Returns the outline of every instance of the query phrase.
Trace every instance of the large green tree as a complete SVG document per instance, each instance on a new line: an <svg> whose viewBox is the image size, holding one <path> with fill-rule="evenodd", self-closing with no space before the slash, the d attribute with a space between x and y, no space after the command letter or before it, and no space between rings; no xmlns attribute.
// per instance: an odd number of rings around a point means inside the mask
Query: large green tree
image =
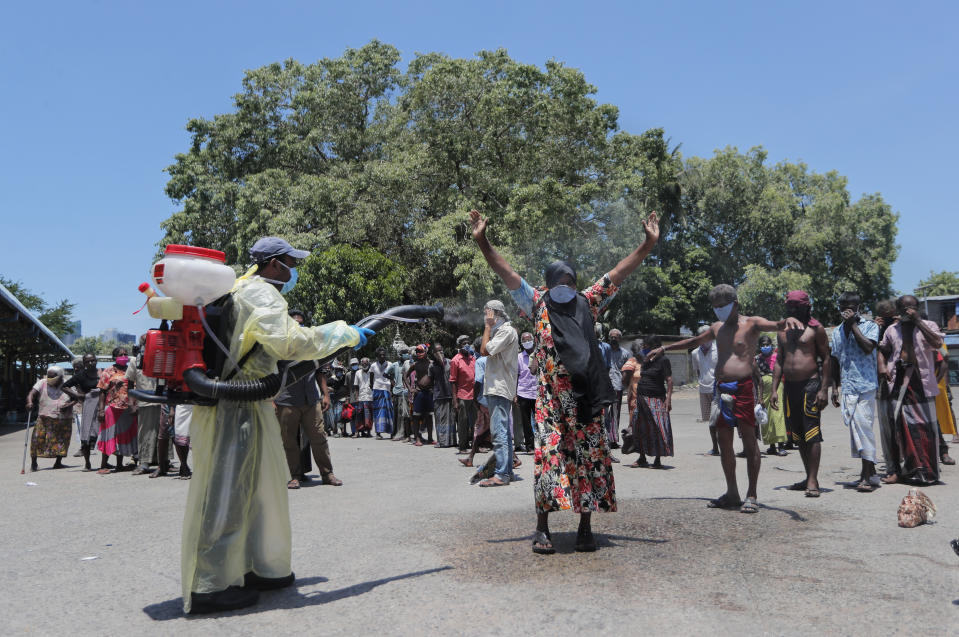
<svg viewBox="0 0 959 637"><path fill-rule="evenodd" d="M946 271L935 272L931 271L928 277L920 281L916 287L916 293L923 296L932 296L959 295L959 272Z"/></svg>
<svg viewBox="0 0 959 637"><path fill-rule="evenodd" d="M164 223L162 243L183 242L223 249L232 262L245 262L248 247L260 236L273 233L322 255L304 266L304 279L292 298L317 317L354 316L399 302L436 302L469 308L507 292L486 265L469 236L465 213L475 206L490 218L490 239L525 277L537 284L547 263L560 257L573 263L585 283L602 275L644 239L640 220L654 210L661 214L662 240L641 269L629 280L601 320L629 331L673 332L711 317L705 295L715 282L743 283L750 265L771 271L794 270L810 274L810 292L819 303L847 286L857 286L868 301L889 292L889 264L895 257L895 216L877 194L851 204L843 178L833 173L817 176L801 164L768 165L762 148L743 154L729 148L708 159L684 158L659 128L636 135L619 129L617 107L594 100L596 90L579 71L552 60L541 66L519 63L502 50L482 51L468 60L432 53L415 55L404 71L399 68L400 53L392 46L375 40L360 48L309 65L290 60L246 72L232 112L188 122L192 145L170 165L167 193L181 208ZM351 285L349 268L361 263L372 280L349 306L333 303L338 285ZM402 273L402 281L387 278L386 271Z"/></svg>

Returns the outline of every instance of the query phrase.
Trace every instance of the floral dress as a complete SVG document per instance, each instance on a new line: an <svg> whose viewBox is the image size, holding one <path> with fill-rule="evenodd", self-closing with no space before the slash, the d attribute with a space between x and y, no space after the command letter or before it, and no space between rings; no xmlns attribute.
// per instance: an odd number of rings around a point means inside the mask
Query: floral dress
<svg viewBox="0 0 959 637"><path fill-rule="evenodd" d="M546 287L532 288L524 279L519 289L510 292L523 314L534 322L536 343L534 354L538 367L538 383L535 409L536 447L534 458L534 496L536 512L544 512L571 509L578 514L596 511L616 512L615 488L611 460L601 413L585 426L579 422L569 374L559 359L552 337L551 325L546 305ZM582 292L589 304L594 320L618 290L607 274Z"/></svg>

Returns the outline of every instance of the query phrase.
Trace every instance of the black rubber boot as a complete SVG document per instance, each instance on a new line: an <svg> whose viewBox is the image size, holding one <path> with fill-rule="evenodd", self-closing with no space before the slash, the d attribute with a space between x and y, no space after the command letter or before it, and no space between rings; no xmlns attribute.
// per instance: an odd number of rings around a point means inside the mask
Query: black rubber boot
<svg viewBox="0 0 959 637"><path fill-rule="evenodd" d="M260 593L256 590L234 586L230 586L226 590L210 593L191 593L191 607L190 614L200 614L221 612L240 609L256 604Z"/></svg>
<svg viewBox="0 0 959 637"><path fill-rule="evenodd" d="M251 571L245 574L244 579L244 589L252 589L260 591L273 590L287 587L293 584L295 580L295 575L291 572L288 576L277 578L268 578L257 575Z"/></svg>

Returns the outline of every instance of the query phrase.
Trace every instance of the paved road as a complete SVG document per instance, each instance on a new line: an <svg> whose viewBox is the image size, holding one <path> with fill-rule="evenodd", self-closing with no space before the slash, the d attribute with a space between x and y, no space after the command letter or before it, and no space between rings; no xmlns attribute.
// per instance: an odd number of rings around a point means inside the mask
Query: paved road
<svg viewBox="0 0 959 637"><path fill-rule="evenodd" d="M945 467L942 485L925 489L940 509L936 524L903 530L896 525L896 507L908 488L895 484L864 495L847 487L858 473L858 460L849 459L847 433L835 409L827 410L821 482L829 490L817 500L781 488L799 479L799 454L763 459L759 493L763 509L755 515L705 509L705 501L723 492L720 461L700 454L709 446L704 425L693 422L699 405L693 393L676 398L673 414L677 454L663 471L615 467L620 512L593 516L601 550L594 554L574 554L575 517L556 513L552 525L558 555L532 555L528 538L534 526L531 491L532 461L524 455L520 481L506 488L484 489L473 487L450 451L368 440L333 439L333 459L345 487L314 486L290 493L297 588L264 594L258 607L222 616L193 618L182 616L179 583L179 534L188 482L122 474L99 476L81 472L78 459L69 459L70 468L19 475L23 433L7 427L0 436L0 511L3 634L265 635L308 631L326 635L349 634L597 634L601 631L698 634L958 634L959 562L947 542L959 533L959 468Z"/></svg>

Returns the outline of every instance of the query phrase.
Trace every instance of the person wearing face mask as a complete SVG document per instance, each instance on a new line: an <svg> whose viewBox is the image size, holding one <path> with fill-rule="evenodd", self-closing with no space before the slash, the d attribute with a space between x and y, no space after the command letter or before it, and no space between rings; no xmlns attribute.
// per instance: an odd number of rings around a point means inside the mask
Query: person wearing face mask
<svg viewBox="0 0 959 637"><path fill-rule="evenodd" d="M518 408L520 424L524 445L521 449L518 445L517 451L524 450L532 454L534 448L533 421L533 415L535 408L537 381L531 369L532 355L535 343L533 335L525 331L520 338L521 349L518 355L518 375L516 403Z"/></svg>
<svg viewBox="0 0 959 637"><path fill-rule="evenodd" d="M346 381L347 372L341 360L337 358L330 363L325 373L327 385L330 392L330 409L324 412L325 425L329 434L335 437L340 436L339 424L343 406L349 395L349 388Z"/></svg>
<svg viewBox="0 0 959 637"><path fill-rule="evenodd" d="M534 457L534 498L537 521L532 544L533 553L555 554L547 519L551 512L571 509L580 516L575 547L577 551L595 551L597 546L591 527L592 511L616 511L616 499L609 445L603 423L603 410L613 402L614 394L593 327L599 314L613 298L628 275L632 273L652 250L659 238L659 223L655 212L642 222L646 237L641 245L593 284L578 292L576 271L567 263L558 260L545 270L545 287L535 288L525 281L492 246L486 236L487 220L477 210L469 212L472 235L490 267L505 283L521 312L534 323L538 345L534 351L537 380L536 435L539 439Z"/></svg>
<svg viewBox="0 0 959 637"><path fill-rule="evenodd" d="M832 405L841 409L844 422L849 430L852 457L861 459L862 468L857 491L869 493L875 489L872 480L875 475L876 445L873 424L876 406L876 391L878 386L876 349L879 341L879 328L877 324L860 316L861 296L855 292L844 292L838 297L838 302L842 323L832 331L830 342L834 368L838 373L832 376Z"/></svg>
<svg viewBox="0 0 959 637"><path fill-rule="evenodd" d="M615 393L615 400L606 411L606 417L605 421L611 448L615 449L619 447L618 440L624 389L622 373L622 368L631 356L630 352L620 345L622 334L620 330L614 328L609 331L608 338L609 349L608 354L610 382Z"/></svg>
<svg viewBox="0 0 959 637"><path fill-rule="evenodd" d="M484 386L484 395L488 403L490 415L490 425L495 463L494 475L479 483L480 487L508 486L514 477L513 468L519 465L514 453L512 425L510 421L511 406L516 394L517 374L515 355L518 337L507 316L502 302L494 299L487 302L484 308L485 316L485 327L481 345L481 353L487 357Z"/></svg>
<svg viewBox="0 0 959 637"><path fill-rule="evenodd" d="M719 284L709 292L708 299L718 320L706 331L694 337L656 348L650 352L648 358L660 357L666 350L689 349L713 341L717 350L717 360L712 410L717 411L716 428L727 492L707 503L708 508L737 508L744 513L758 513L757 487L761 458L756 432L754 383L753 378L754 357L760 333L805 327L800 321L791 317L775 322L761 317L740 315L736 289L729 284ZM736 457L733 446L735 428L739 428L746 452L748 483L745 501L740 498L736 475Z"/></svg>
<svg viewBox="0 0 959 637"><path fill-rule="evenodd" d="M287 484L291 477L274 408L270 400L251 402L222 399L215 406L193 406L189 432L195 459L186 505L181 558L184 612L193 613L217 612L245 607L257 603L259 591L287 587L295 582L291 566L291 531ZM372 332L340 321L304 328L288 315L289 307L282 294L296 282L296 263L310 254L275 236L258 240L249 251L253 266L237 280L230 294L232 303L227 319L230 359L222 373L234 372L237 380L254 380L278 371L277 361L320 360L345 347L363 346Z"/></svg>
<svg viewBox="0 0 959 637"><path fill-rule="evenodd" d="M711 408L713 397L716 364L718 359L717 350L713 342L709 341L692 350L691 357L694 370L698 377L698 385L700 402L701 418L698 422L707 422L712 443L712 449L705 455L719 456L719 451L715 419L711 418ZM697 335L702 335L711 328L707 325L698 327Z"/></svg>
<svg viewBox="0 0 959 637"><path fill-rule="evenodd" d="M405 377L410 365L411 357L407 348L399 350L399 361L392 363L388 372L392 379L394 406L394 428L392 436L393 441L406 442L411 435L410 426L410 390L405 381Z"/></svg>
<svg viewBox="0 0 959 637"><path fill-rule="evenodd" d="M142 475L150 472L150 464L158 464L157 447L161 415L161 404L137 404L134 400L130 408L136 411L137 419L139 466L133 471L131 475ZM156 380L144 374L142 368L142 353L127 365L126 375L131 388L152 393L156 388ZM140 347L144 346L146 339L146 335L140 335Z"/></svg>
<svg viewBox="0 0 959 637"><path fill-rule="evenodd" d="M832 367L827 336L824 327L811 316L811 302L807 293L798 289L786 294L785 314L799 321L802 328L780 330L777 335L777 358L774 370L772 391L770 401L773 410L779 410L778 389L783 379L783 409L789 438L798 448L806 473L806 478L788 486L790 490L805 491L806 497L820 497L818 474L822 447L821 412L828 402L828 386Z"/></svg>
<svg viewBox="0 0 959 637"><path fill-rule="evenodd" d="M99 376L97 369L97 359L95 354L89 353L82 356L82 363L79 368L75 367L73 375L64 384L64 389L75 389L82 399L82 408L78 430L78 434L81 442L81 453L85 464L84 471L92 471L90 460L91 449L95 446L99 431L99 423L97 417L100 389L98 388Z"/></svg>
<svg viewBox="0 0 959 637"><path fill-rule="evenodd" d="M110 473L109 456L116 455L116 464L115 471L120 472L134 469L137 465L123 466L123 456L138 456L137 432L137 416L132 407L134 403L128 394L129 384L126 373L130 361L126 348L115 348L112 353L115 363L101 373L98 387L101 391L99 396L98 413L100 428L97 447L101 454L101 466L97 474L104 475Z"/></svg>
<svg viewBox="0 0 959 637"><path fill-rule="evenodd" d="M364 357L359 360L359 369L355 371L353 382L354 427L353 437L371 437L373 421L373 376L370 370L370 358Z"/></svg>
<svg viewBox="0 0 959 637"><path fill-rule="evenodd" d="M64 387L64 370L58 366L50 366L47 371L46 377L39 380L31 389L26 400L26 407L29 413L37 404L38 412L30 442L31 471L38 471L37 457L55 458L53 469L63 468L62 459L67 455L72 431L72 408L79 398L78 394Z"/></svg>
<svg viewBox="0 0 959 637"><path fill-rule="evenodd" d="M376 438L382 440L383 434L392 435L394 428L394 415L392 395L392 379L389 373L390 364L387 358L387 350L381 346L376 352L377 360L370 365L370 370L373 380L373 419Z"/></svg>
<svg viewBox="0 0 959 637"><path fill-rule="evenodd" d="M916 484L929 485L939 482L939 430L935 413L935 399L939 391L935 371L935 353L943 345L944 337L937 324L920 317L916 296L906 295L898 299L896 305L900 320L886 329L879 346L878 375L888 386L890 398L889 421L900 458L893 470L881 481L887 484L905 481Z"/></svg>
<svg viewBox="0 0 959 637"><path fill-rule="evenodd" d="M777 355L771 338L765 334L759 338L759 352L755 357L758 376L757 382L759 401L767 413L767 422L761 426L762 439L768 446L766 451L767 455L788 456L783 446L787 439L785 423L782 410L771 410L772 377ZM782 389L780 387L778 399L782 402Z"/></svg>
<svg viewBox="0 0 959 637"><path fill-rule="evenodd" d="M467 454L470 448L470 442L477 415L477 408L474 398L475 366L475 357L469 345L470 338L466 335L460 335L457 339L457 353L450 362L449 373L449 381L453 387L452 398L452 405L456 418L458 454Z"/></svg>

